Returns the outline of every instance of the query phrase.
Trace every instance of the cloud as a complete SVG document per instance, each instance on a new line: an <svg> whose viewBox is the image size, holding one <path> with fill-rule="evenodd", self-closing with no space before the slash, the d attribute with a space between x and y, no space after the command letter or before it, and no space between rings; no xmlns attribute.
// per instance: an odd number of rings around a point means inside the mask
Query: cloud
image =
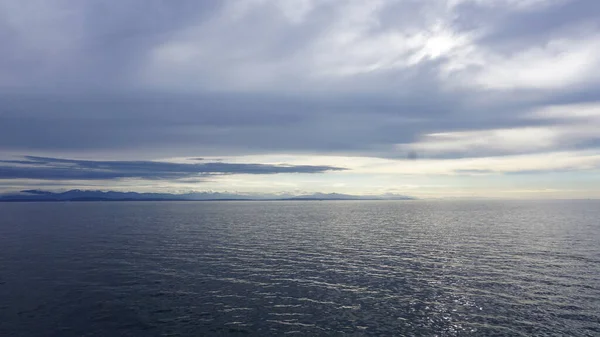
<svg viewBox="0 0 600 337"><path fill-rule="evenodd" d="M329 171L341 171L345 168L329 166L295 165L276 165L210 162L199 164L178 163L151 161L101 161L65 159L31 156L26 156L24 160L6 160L0 161L0 179L31 179L54 180L103 180L125 178L134 178L156 180L174 180L186 178L205 177L212 175L243 174L254 174L259 175L285 173L321 173Z"/></svg>
<svg viewBox="0 0 600 337"><path fill-rule="evenodd" d="M548 151L589 148L595 148L597 143L600 139L600 104L593 102L580 104L550 105L522 112L519 118L529 125L500 128L431 133L421 135L418 140L407 144L398 144L397 148L404 151L416 151L422 155L429 157L476 157L494 155L537 153Z"/></svg>
<svg viewBox="0 0 600 337"><path fill-rule="evenodd" d="M415 161L383 161L374 167L359 169L353 169L353 172L405 175L431 175L480 174L505 174L509 173L516 174L535 171L539 173L564 171L577 172L589 171L596 172L600 169L600 151L594 150L582 150L578 151L548 152L529 154L520 154L497 156L470 157L446 159L422 159Z"/></svg>
<svg viewBox="0 0 600 337"><path fill-rule="evenodd" d="M482 174L490 174L495 173L494 171L485 169L458 169L454 171L454 172L458 174L475 175Z"/></svg>
<svg viewBox="0 0 600 337"><path fill-rule="evenodd" d="M551 80L567 80L566 84L577 83L593 74L598 52L594 46L599 25L593 14L599 7L591 1L578 0L566 1L467 1L463 0L417 1L376 0L310 1L267 0L259 1L179 1L171 4L156 0L112 4L87 0L74 5L58 0L25 5L17 1L3 1L0 21L5 29L0 39L10 52L1 63L4 86L52 91L127 90L149 89L173 92L224 91L274 92L313 91L326 88L330 91L363 91L373 89L394 92L429 76L427 85L446 86L460 81L493 89L522 88L546 88L559 82ZM550 64L557 64L550 73L544 71Z"/></svg>
<svg viewBox="0 0 600 337"><path fill-rule="evenodd" d="M235 157L281 155L318 160L323 157L356 158L377 165L392 159L391 167L403 166L401 171L464 175L482 170L502 171L555 169L555 162L547 156L558 152L562 168L581 158L581 169L595 166L590 156L600 147L600 122L590 106L600 103L600 94L595 89L600 83L600 24L597 19L598 2L589 0L463 0L416 1L382 0L218 0L166 2L159 0L117 2L48 0L0 1L0 75L0 154L4 157L28 153L42 157L89 158L94 162L133 158L148 161L176 157L226 158L225 165ZM179 173L155 166L148 170L114 167L107 172L82 162L33 164L4 162L3 176L58 177L85 174L65 166L79 165L95 179L126 176L173 179L183 175L232 174L236 172L197 172L211 165ZM419 160L396 161L416 153ZM223 165L214 170L234 170ZM374 181L381 172L372 170ZM194 163L208 165L213 159Z"/></svg>
<svg viewBox="0 0 600 337"><path fill-rule="evenodd" d="M421 141L407 145L399 145L399 148L407 148L424 154L430 156L436 156L450 153L465 156L476 156L479 154L502 153L500 154L526 152L551 149L555 147L558 137L558 132L552 128L540 127L526 127L524 128L481 130L426 134Z"/></svg>
<svg viewBox="0 0 600 337"><path fill-rule="evenodd" d="M525 117L526 118L542 120L561 120L567 122L576 122L588 124L591 123L600 123L600 103L594 102L588 102L584 103L578 104L554 105L549 106L529 112Z"/></svg>
<svg viewBox="0 0 600 337"><path fill-rule="evenodd" d="M596 149L586 149L588 150L555 151L538 153L510 154L494 156L434 158L401 159L385 158L336 156L286 155L270 155L244 156L226 159L227 161L258 162L273 164L284 162L292 164L300 163L330 165L338 165L348 169L344 171L335 172L330 175L322 175L313 178L326 180L339 179L343 182L357 177L364 178L369 178L374 176L387 177L393 180L408 182L404 178L410 175L409 182L416 176L447 176L476 174L501 175L508 173L516 173L536 170L540 172L548 172L567 171L584 173L600 169L600 151Z"/></svg>
<svg viewBox="0 0 600 337"><path fill-rule="evenodd" d="M471 80L473 85L491 89L556 89L597 82L600 78L600 73L596 71L600 62L600 35L581 39L559 39L550 41L541 47L535 46L521 51L513 55L481 55L486 59L479 61L486 65L475 73L475 77Z"/></svg>

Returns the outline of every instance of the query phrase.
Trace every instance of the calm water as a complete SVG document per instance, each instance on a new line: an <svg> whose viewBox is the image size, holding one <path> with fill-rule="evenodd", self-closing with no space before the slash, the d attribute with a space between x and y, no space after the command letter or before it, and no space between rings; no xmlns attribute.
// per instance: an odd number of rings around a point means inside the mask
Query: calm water
<svg viewBox="0 0 600 337"><path fill-rule="evenodd" d="M430 202L246 202L0 203L0 336L82 336L327 335L486 336L600 335L600 201L508 202Z"/></svg>

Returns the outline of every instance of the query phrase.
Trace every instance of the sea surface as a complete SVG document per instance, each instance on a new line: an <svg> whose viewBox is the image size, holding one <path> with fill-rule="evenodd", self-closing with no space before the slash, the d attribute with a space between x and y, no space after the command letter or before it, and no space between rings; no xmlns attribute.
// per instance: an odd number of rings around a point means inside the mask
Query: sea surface
<svg viewBox="0 0 600 337"><path fill-rule="evenodd" d="M600 201L278 201L274 202L86 202L0 203L0 336L361 336L600 336Z"/></svg>

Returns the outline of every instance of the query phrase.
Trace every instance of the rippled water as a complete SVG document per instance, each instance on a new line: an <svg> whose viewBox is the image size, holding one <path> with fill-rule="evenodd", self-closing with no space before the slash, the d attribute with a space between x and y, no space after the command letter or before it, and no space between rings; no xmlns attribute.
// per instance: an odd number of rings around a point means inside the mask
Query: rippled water
<svg viewBox="0 0 600 337"><path fill-rule="evenodd" d="M600 201L506 202L496 201L476 202L420 201L398 202L351 202L222 202L0 203L0 336L98 336L295 335L423 335L456 336L565 335L600 336Z"/></svg>

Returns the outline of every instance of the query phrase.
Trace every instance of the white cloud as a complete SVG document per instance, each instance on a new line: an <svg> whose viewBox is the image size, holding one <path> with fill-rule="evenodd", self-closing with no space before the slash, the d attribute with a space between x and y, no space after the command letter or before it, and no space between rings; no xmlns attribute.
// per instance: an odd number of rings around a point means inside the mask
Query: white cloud
<svg viewBox="0 0 600 337"><path fill-rule="evenodd" d="M550 125L516 127L512 128L472 130L424 134L417 142L406 144L398 144L397 149L404 151L416 151L426 156L434 156L459 153L463 156L476 156L482 154L512 154L556 151L562 149L567 149L577 145L583 145L592 141L600 140L600 103L586 103L583 104L546 106L525 113L521 116L522 120L533 122L551 122Z"/></svg>
<svg viewBox="0 0 600 337"><path fill-rule="evenodd" d="M470 44L470 35L455 31L450 24L453 15L441 3L435 2L420 4L404 3L400 1L354 1L317 2L267 1L233 2L217 16L205 24L185 28L164 44L156 46L142 66L140 74L143 82L161 87L167 87L179 84L191 89L222 86L231 89L262 90L266 89L279 91L303 85L310 88L337 83L336 89L357 86L354 82L356 75L377 72L382 75L390 71L405 70L425 61L447 58L460 52ZM410 22L384 25L381 18L389 9L399 11L412 10L423 17ZM310 23L313 27L304 34L296 35L295 26L308 22L311 16L327 18ZM282 40L290 44L290 50L278 57ZM286 36L288 34L306 41L298 42ZM302 48L295 48L297 42Z"/></svg>
<svg viewBox="0 0 600 337"><path fill-rule="evenodd" d="M470 174L479 175L483 173L490 174L516 173L524 171L595 170L600 168L600 151L594 150L583 150L579 151L553 151L541 153L525 154L490 157L447 159L428 159L406 160L389 159L365 157L329 156L320 156L296 154L292 155L259 155L232 157L220 157L229 162L258 162L268 164L315 165L328 165L348 168L348 171L328 173L319 177L318 179L330 179L334 177L343 177L349 179L356 175L414 175L418 176L437 175L466 175ZM315 175L306 175L312 180L317 179ZM258 177L262 179L270 179L267 177Z"/></svg>
<svg viewBox="0 0 600 337"><path fill-rule="evenodd" d="M559 120L584 123L587 125L590 123L600 123L600 102L592 102L590 103L573 104L563 105L555 105L536 109L528 113L525 117L529 119L554 120Z"/></svg>
<svg viewBox="0 0 600 337"><path fill-rule="evenodd" d="M421 141L411 144L403 144L398 146L399 149L405 149L418 151L426 155L434 155L446 153L459 152L465 153L481 151L493 151L516 152L544 150L553 148L559 140L561 133L559 129L551 127L523 127L525 128L501 129L434 133L423 136Z"/></svg>
<svg viewBox="0 0 600 337"><path fill-rule="evenodd" d="M218 15L205 24L185 28L164 44L155 47L142 70L144 80L159 86L169 86L178 83L191 88L219 87L252 90L284 90L304 84L306 89L321 85L331 86L331 81L337 81L337 88L348 86L355 87L355 76L376 72L382 75L393 71L407 70L423 62L439 60L439 81L449 87L460 86L479 89L496 90L521 89L554 89L586 83L600 79L600 72L596 71L600 62L600 37L584 30L578 34L568 31L543 43L505 53L478 44L477 38L488 29L484 24L473 30L460 30L454 24L459 4L470 2L482 6L496 7L500 10L535 11L561 2L549 0L515 0L493 1L471 0L406 3L399 1L272 1L232 2ZM294 27L308 22L313 28L302 35L301 48L292 48L282 56L273 56L280 52L281 41L298 36ZM382 17L389 11L396 11L400 14L403 10L412 11L417 19L392 25L384 23ZM310 17L326 17L317 22L310 22ZM295 44L294 39L288 41L290 47Z"/></svg>
<svg viewBox="0 0 600 337"><path fill-rule="evenodd" d="M600 166L600 151L573 151L571 152L553 152L534 154L504 156L498 157L467 158L455 159L424 159L413 161L396 161L366 169L359 169L360 172L420 175L445 175L480 174L486 171L490 174L517 173L527 171L550 171L571 170L575 171L584 170L597 170Z"/></svg>
<svg viewBox="0 0 600 337"><path fill-rule="evenodd" d="M595 37L576 40L560 39L551 41L541 47L534 47L509 55L504 55L485 53L482 57L480 69L476 71L471 81L474 86L480 86L487 89L517 89L521 88L540 89L554 89L568 87L585 83L600 78L600 74L597 70L600 63L600 37Z"/></svg>

